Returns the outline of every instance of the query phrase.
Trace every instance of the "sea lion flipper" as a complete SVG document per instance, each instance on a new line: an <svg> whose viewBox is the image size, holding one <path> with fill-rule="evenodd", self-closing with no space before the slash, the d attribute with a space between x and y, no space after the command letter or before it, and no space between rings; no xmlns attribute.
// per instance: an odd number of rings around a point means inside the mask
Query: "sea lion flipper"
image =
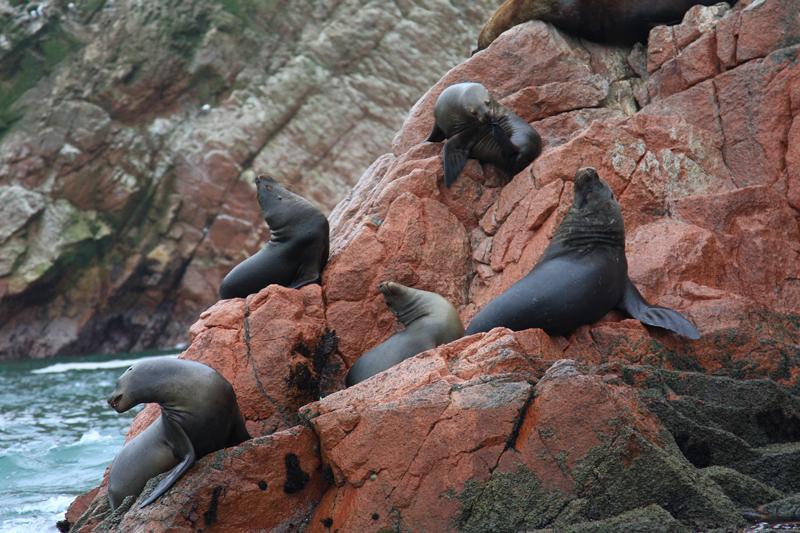
<svg viewBox="0 0 800 533"><path fill-rule="evenodd" d="M294 280L288 287L290 288L297 289L307 285L320 282L320 271L313 267L316 265L309 263L302 263L299 267Z"/></svg>
<svg viewBox="0 0 800 533"><path fill-rule="evenodd" d="M444 131L440 128L438 124L434 124L433 130L426 140L428 142L440 142L446 139L446 135Z"/></svg>
<svg viewBox="0 0 800 533"><path fill-rule="evenodd" d="M191 441L179 424L171 424L173 438L180 439L181 442L176 443L178 453L183 453L181 461L166 474L166 475L151 492L147 499L138 508L142 508L152 503L167 491L194 463L196 459L196 454Z"/></svg>
<svg viewBox="0 0 800 533"><path fill-rule="evenodd" d="M516 160L519 151L510 140L509 136L502 126L498 124L494 124L492 127L492 136L495 142L498 146L501 152L503 159L510 162Z"/></svg>
<svg viewBox="0 0 800 533"><path fill-rule="evenodd" d="M663 328L669 330L693 340L700 339L700 333L692 323L677 311L667 308L648 304L630 280L627 279L623 297L618 307L644 324Z"/></svg>
<svg viewBox="0 0 800 533"><path fill-rule="evenodd" d="M448 188L457 180L468 160L470 151L477 139L475 132L467 130L451 137L445 145L444 152L444 177L445 184Z"/></svg>

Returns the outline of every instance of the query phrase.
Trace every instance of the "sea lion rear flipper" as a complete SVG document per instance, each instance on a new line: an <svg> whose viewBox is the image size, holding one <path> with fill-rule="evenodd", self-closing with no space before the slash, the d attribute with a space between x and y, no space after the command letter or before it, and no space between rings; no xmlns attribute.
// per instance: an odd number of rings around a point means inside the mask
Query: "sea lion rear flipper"
<svg viewBox="0 0 800 533"><path fill-rule="evenodd" d="M469 157L470 151L477 140L478 136L477 132L468 130L459 133L449 139L444 148L444 177L445 184L448 188L456 181L463 169Z"/></svg>
<svg viewBox="0 0 800 533"><path fill-rule="evenodd" d="M659 306L653 306L647 303L633 284L630 279L627 279L623 297L617 307L646 325L659 327L669 330L693 340L700 339L700 334L694 325L677 311Z"/></svg>
<svg viewBox="0 0 800 533"><path fill-rule="evenodd" d="M446 139L445 132L437 125L439 124L434 124L433 130L426 140L428 142L440 142Z"/></svg>
<svg viewBox="0 0 800 533"><path fill-rule="evenodd" d="M147 499L138 508L142 508L152 503L167 491L194 463L196 459L195 451L190 439L182 428L177 424L170 424L177 431L171 432L171 437L182 440L179 442L173 442L173 444L177 444L178 452L183 454L180 462L167 473L167 474L151 492Z"/></svg>

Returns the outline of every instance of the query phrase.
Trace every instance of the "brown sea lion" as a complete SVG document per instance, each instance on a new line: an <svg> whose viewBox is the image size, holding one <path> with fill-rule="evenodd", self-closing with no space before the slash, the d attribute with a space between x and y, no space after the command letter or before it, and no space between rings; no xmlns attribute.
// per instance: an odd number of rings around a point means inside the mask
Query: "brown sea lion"
<svg viewBox="0 0 800 533"><path fill-rule="evenodd" d="M454 306L443 297L435 293L412 288L393 282L384 282L378 285L387 305L406 328L402 331L397 333L382 343L363 354L351 367L346 378L346 385L349 387L391 367L412 356L462 337L464 333L463 325Z"/></svg>
<svg viewBox="0 0 800 533"><path fill-rule="evenodd" d="M473 318L466 331L467 335L491 330L496 327L504 327L517 331L532 328L541 328L551 335L566 335L581 325L594 323L613 309L618 309L647 325L667 329L691 339L698 339L700 334L691 322L674 310L648 304L628 277L625 244L624 224L620 207L608 185L600 179L594 168L585 168L578 171L574 179L574 199L573 204L539 261L528 274L488 304Z"/></svg>
<svg viewBox="0 0 800 533"><path fill-rule="evenodd" d="M450 187L457 179L469 158L492 163L512 177L522 170L541 153L542 145L538 132L524 120L494 100L484 86L478 83L466 82L449 86L439 95L434 109L435 123L427 142L440 142L447 139L444 151L444 170L445 186Z"/></svg>
<svg viewBox="0 0 800 533"><path fill-rule="evenodd" d="M136 362L119 377L115 389L108 399L108 404L120 414L141 403L159 403L162 415L143 431L127 443L113 461L108 481L108 501L113 510L128 496L138 496L149 479L164 472L168 472L139 507L147 506L168 490L200 457L217 450L238 444L250 438L241 415L232 385L214 369L198 362L167 357L160 357Z"/></svg>
<svg viewBox="0 0 800 533"><path fill-rule="evenodd" d="M650 30L657 25L679 23L687 10L694 5L714 5L719 0L506 0L495 12L479 34L477 51L488 47L500 34L516 25L532 20L539 20L550 23L575 36L602 43L630 45L636 42L646 42Z"/></svg>

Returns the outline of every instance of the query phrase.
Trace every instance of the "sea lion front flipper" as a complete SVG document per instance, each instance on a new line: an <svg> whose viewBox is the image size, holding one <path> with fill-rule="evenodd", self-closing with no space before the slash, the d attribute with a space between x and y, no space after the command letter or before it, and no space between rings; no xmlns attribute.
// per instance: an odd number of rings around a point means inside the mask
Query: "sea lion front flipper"
<svg viewBox="0 0 800 533"><path fill-rule="evenodd" d="M310 284L319 283L321 278L319 270L318 270L311 264L304 263L300 265L296 274L293 282L288 286L289 288L298 289Z"/></svg>
<svg viewBox="0 0 800 533"><path fill-rule="evenodd" d="M435 122L433 129L431 133L426 140L428 142L440 142L446 139L445 133Z"/></svg>
<svg viewBox="0 0 800 533"><path fill-rule="evenodd" d="M449 188L457 179L465 166L469 156L470 151L476 142L479 136L478 132L471 130L465 130L448 139L444 149L444 177L445 185Z"/></svg>
<svg viewBox="0 0 800 533"><path fill-rule="evenodd" d="M172 442L178 445L173 452L182 456L181 461L167 473L167 474L151 492L147 498L138 508L142 508L152 503L167 491L194 463L196 459L195 451L191 441L183 429L176 423L170 424L170 437L177 439L181 442Z"/></svg>
<svg viewBox="0 0 800 533"><path fill-rule="evenodd" d="M646 325L659 327L669 330L693 340L700 339L700 333L693 324L677 311L667 308L648 304L633 284L630 279L627 279L623 297L617 307Z"/></svg>

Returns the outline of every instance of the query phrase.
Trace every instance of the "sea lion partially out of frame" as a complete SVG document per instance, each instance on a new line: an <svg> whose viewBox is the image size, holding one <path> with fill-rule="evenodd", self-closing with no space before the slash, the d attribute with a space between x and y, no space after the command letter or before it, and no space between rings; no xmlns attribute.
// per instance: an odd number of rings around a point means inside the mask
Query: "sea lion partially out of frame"
<svg viewBox="0 0 800 533"><path fill-rule="evenodd" d="M479 34L477 51L487 48L500 34L516 25L532 20L539 20L550 23L572 35L601 43L625 45L630 45L636 42L646 42L650 30L657 25L679 23L688 9L697 4L707 6L719 3L718 0L506 0L495 12ZM728 3L734 4L736 0Z"/></svg>

